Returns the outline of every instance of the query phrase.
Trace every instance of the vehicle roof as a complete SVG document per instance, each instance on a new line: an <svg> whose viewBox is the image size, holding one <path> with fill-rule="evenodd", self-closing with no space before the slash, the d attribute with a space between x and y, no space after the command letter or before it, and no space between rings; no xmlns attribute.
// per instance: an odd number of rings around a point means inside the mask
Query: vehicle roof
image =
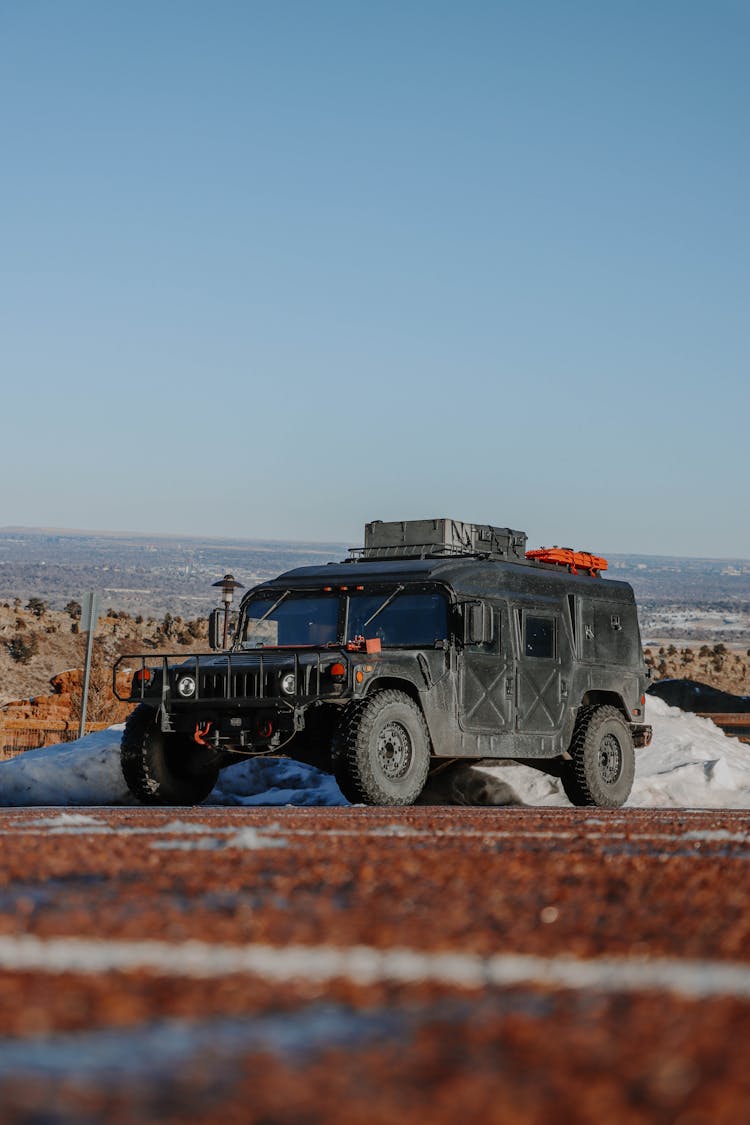
<svg viewBox="0 0 750 1125"><path fill-rule="evenodd" d="M282 574L270 582L263 582L263 586L285 585L317 587L324 585L352 585L364 583L435 582L445 583L458 593L474 596L515 593L533 593L542 596L558 596L567 592L581 594L597 600L610 600L629 603L635 600L629 583L605 578L570 574L565 568L549 564L519 561L514 562L465 556L461 557L435 557L428 559L395 559L334 563L321 566L295 568Z"/></svg>

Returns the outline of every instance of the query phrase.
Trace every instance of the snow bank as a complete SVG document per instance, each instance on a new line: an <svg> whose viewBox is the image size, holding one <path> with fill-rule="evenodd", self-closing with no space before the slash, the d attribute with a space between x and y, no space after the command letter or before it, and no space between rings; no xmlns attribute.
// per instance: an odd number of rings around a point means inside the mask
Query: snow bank
<svg viewBox="0 0 750 1125"><path fill-rule="evenodd" d="M655 728L652 747L636 752L636 779L628 806L703 808L750 808L750 747L726 735L710 721L671 707L658 698L648 698L648 720ZM0 764L0 806L55 805L63 806L135 804L120 773L119 748L122 727L114 727L77 741L28 752ZM207 804L240 806L305 805L341 806L347 804L333 778L313 768L286 760L266 759L242 762L223 771ZM538 770L512 762L494 766L466 766L440 775L426 790L425 803L514 804L564 807L569 805L558 780Z"/></svg>
<svg viewBox="0 0 750 1125"><path fill-rule="evenodd" d="M0 806L138 804L130 795L120 770L119 747L123 726L119 725L75 741L25 752L12 759L0 763Z"/></svg>
<svg viewBox="0 0 750 1125"><path fill-rule="evenodd" d="M750 808L750 747L727 735L711 721L669 706L660 699L648 696L647 720L653 727L653 740L650 748L636 750L636 777L627 807L734 808ZM558 780L530 767L510 763L496 766L474 768L469 772L482 775L487 792L482 800L470 799L465 803L502 804L513 803L546 806L570 806ZM461 778L459 774L454 800L461 801ZM495 786L501 787L496 800Z"/></svg>
<svg viewBox="0 0 750 1125"><path fill-rule="evenodd" d="M216 786L206 803L222 805L268 806L280 805L343 806L349 803L342 795L333 777L311 766L284 759L264 759L253 761L243 761L222 771Z"/></svg>

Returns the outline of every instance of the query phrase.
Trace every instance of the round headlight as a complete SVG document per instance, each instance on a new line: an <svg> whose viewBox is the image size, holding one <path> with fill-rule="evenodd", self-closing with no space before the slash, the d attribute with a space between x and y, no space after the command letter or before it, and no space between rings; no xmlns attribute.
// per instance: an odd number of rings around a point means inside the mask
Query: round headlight
<svg viewBox="0 0 750 1125"><path fill-rule="evenodd" d="M193 676L185 675L178 680L177 687L178 692L182 697L187 698L195 694L196 686L196 682Z"/></svg>
<svg viewBox="0 0 750 1125"><path fill-rule="evenodd" d="M287 673L282 676L280 683L280 685L282 692L288 695L294 695L296 688L296 681L294 673Z"/></svg>

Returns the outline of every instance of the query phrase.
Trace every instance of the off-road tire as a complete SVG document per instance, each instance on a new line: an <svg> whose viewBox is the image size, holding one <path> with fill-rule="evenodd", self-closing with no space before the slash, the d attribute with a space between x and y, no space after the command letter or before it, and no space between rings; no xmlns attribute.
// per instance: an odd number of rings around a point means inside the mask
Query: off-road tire
<svg viewBox="0 0 750 1125"><path fill-rule="evenodd" d="M631 793L635 770L635 757L631 732L623 716L613 705L583 707L578 716L569 751L572 759L563 773L563 786L568 797L574 805L607 808L620 808Z"/></svg>
<svg viewBox="0 0 750 1125"><path fill-rule="evenodd" d="M204 800L215 786L219 771L208 757L208 751L202 751L184 736L162 732L155 723L156 713L152 707L142 703L128 717L121 742L121 769L130 792L146 805L194 805Z"/></svg>
<svg viewBox="0 0 750 1125"><path fill-rule="evenodd" d="M430 764L430 740L422 712L412 698L398 690L387 688L349 706L343 714L333 740L332 759L336 779L343 794L351 802L372 805L396 806L413 804L424 788Z"/></svg>

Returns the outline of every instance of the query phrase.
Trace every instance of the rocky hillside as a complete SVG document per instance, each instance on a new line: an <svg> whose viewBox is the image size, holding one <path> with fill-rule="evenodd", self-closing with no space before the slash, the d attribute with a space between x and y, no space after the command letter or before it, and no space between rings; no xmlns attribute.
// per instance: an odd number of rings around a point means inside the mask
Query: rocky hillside
<svg viewBox="0 0 750 1125"><path fill-rule="evenodd" d="M689 679L735 695L750 695L750 650L734 646L730 648L722 643L689 647L681 647L671 644L657 648L645 648L646 663L652 670L653 680L670 679Z"/></svg>
<svg viewBox="0 0 750 1125"><path fill-rule="evenodd" d="M84 665L86 638L79 630L80 605L71 601L63 612L50 610L42 600L33 597L24 605L19 601L0 603L0 706L15 701L59 695L72 696L75 710L80 690L75 677L64 677L51 687L51 679L70 670L82 670ZM134 616L110 609L98 621L95 639L88 718L92 721L114 721L121 717L122 709L117 707L110 691L111 668L118 656L141 651L187 653L193 650L207 650L207 619L184 620L168 613L160 619ZM55 701L51 698L49 706L54 710Z"/></svg>

